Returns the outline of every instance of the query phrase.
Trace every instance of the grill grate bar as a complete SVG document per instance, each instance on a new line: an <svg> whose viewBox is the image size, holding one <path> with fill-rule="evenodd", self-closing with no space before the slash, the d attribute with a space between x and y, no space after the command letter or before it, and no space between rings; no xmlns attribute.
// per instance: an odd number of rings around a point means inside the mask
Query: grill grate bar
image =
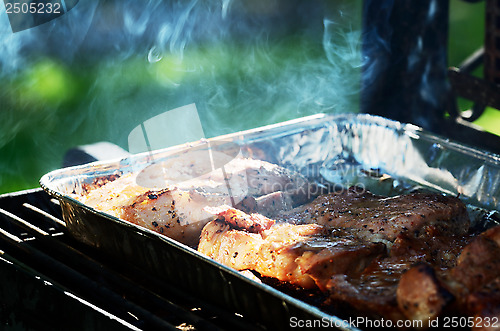
<svg viewBox="0 0 500 331"><path fill-rule="evenodd" d="M8 211L1 208L0 209L0 213L17 222L20 223L28 230L30 229L42 235L47 236L50 234L46 232L38 227L14 214L13 214Z"/></svg>
<svg viewBox="0 0 500 331"><path fill-rule="evenodd" d="M7 238L8 239L13 241L17 243L19 243L23 242L23 240L7 231L1 228L0 229L0 234Z"/></svg>
<svg viewBox="0 0 500 331"><path fill-rule="evenodd" d="M23 206L36 212L40 214L41 214L47 218L64 227L66 227L66 225L63 221L47 212L32 205L28 203L23 203Z"/></svg>
<svg viewBox="0 0 500 331"><path fill-rule="evenodd" d="M118 322L131 329L140 331L141 329L113 315L98 307L97 307L89 302L75 295L70 292L65 291L64 293L69 296L87 306L92 308L93 309L110 318L118 321Z"/></svg>

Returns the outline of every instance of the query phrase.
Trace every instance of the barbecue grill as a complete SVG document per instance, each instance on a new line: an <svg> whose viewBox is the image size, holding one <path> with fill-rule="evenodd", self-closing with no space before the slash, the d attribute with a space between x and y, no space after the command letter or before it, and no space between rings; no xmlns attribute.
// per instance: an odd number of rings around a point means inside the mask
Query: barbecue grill
<svg viewBox="0 0 500 331"><path fill-rule="evenodd" d="M36 189L0 196L1 227L0 234L2 249L0 263L2 282L0 288L2 300L1 323L8 329L31 329L35 330L56 329L129 330L148 329L213 330L222 328L247 330L262 327L252 321L244 318L241 312L225 310L177 288L174 284L169 284L146 274L135 266L122 264L105 257L102 253L76 241L69 236L62 221L59 203L40 189Z"/></svg>
<svg viewBox="0 0 500 331"><path fill-rule="evenodd" d="M131 264L111 258L100 251L75 240L68 232L62 218L59 202L47 195L41 188L0 195L0 296L2 300L0 312L0 323L9 329L75 329L75 325L83 329L109 330L166 329L188 330L233 329L267 329L276 327L247 316L245 311L234 311L216 304L216 300L199 296L153 276ZM377 84L373 84L373 73L363 75L362 111L418 125L428 130L482 149L500 153L499 138L473 127L468 121L478 117L484 107L500 105L497 99L498 68L495 54L498 50L495 44L496 18L489 14L485 47L465 62L463 66L446 71L447 24L448 1L427 0L423 1L394 1L391 11L371 0L364 3L363 18L366 31L380 31L377 36L365 32L364 52L375 53L380 61L377 69ZM469 98L475 102L472 115L466 116L456 109L456 96ZM481 61L485 57L485 79L474 78L470 73ZM427 77L422 72L436 79L436 85L429 91L419 84ZM489 13L497 13L496 1L488 0ZM415 49L426 57L417 57L413 66L408 66L409 58L415 59ZM389 48L398 52L387 52L387 43L392 43ZM425 16L431 23L423 26ZM395 35L383 34L389 31L397 31ZM445 110L451 115L446 119Z"/></svg>

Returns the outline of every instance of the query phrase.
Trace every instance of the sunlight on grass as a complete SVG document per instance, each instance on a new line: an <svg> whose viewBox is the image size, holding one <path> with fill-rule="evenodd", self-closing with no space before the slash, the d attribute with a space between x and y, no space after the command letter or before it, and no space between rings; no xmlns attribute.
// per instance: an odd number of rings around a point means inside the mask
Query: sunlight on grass
<svg viewBox="0 0 500 331"><path fill-rule="evenodd" d="M474 125L475 124L481 127L487 131L493 133L497 135L500 135L500 111L496 109L491 108L487 108L485 111L478 120L474 121Z"/></svg>

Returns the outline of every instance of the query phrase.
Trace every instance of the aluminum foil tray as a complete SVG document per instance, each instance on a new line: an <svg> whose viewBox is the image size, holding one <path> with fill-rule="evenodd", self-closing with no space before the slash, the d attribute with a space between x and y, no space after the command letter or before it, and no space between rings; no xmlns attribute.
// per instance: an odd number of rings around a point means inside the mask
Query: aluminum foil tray
<svg viewBox="0 0 500 331"><path fill-rule="evenodd" d="M298 171L321 185L332 184L337 190L354 184L379 194L393 195L418 189L427 189L460 196L468 205L473 224L486 227L496 222L500 208L500 157L447 140L426 132L417 127L370 115L330 115L320 114L278 124L214 138L209 141L230 141L236 143L244 155L278 164ZM195 250L162 235L95 210L72 198L72 194L82 192L84 185L92 182L95 178L112 174L139 171L150 164L151 158L158 160L167 155L203 145L206 140L108 162L100 162L53 171L42 177L40 183L44 190L59 200L68 231L78 240L95 247L110 255L136 265L167 282L175 283L184 290L193 292L211 302L254 319L258 324L274 329L289 328L291 318L305 320L318 319L344 329L351 329L348 324L342 327L342 318L291 296L271 286L258 283L200 254Z"/></svg>

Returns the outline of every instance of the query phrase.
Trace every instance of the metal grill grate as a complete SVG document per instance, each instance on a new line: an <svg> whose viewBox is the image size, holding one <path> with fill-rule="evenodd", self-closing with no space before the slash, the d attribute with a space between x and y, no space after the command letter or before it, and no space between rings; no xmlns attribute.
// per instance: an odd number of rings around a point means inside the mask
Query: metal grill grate
<svg viewBox="0 0 500 331"><path fill-rule="evenodd" d="M4 327L30 329L91 329L95 330L124 329L129 330L156 329L206 330L225 329L254 329L263 327L252 323L237 313L225 311L198 299L195 294L182 292L173 286L145 274L134 266L121 264L108 258L99 252L76 241L67 234L58 203L41 190L37 189L0 196L0 297L6 298L0 307L0 321Z"/></svg>

